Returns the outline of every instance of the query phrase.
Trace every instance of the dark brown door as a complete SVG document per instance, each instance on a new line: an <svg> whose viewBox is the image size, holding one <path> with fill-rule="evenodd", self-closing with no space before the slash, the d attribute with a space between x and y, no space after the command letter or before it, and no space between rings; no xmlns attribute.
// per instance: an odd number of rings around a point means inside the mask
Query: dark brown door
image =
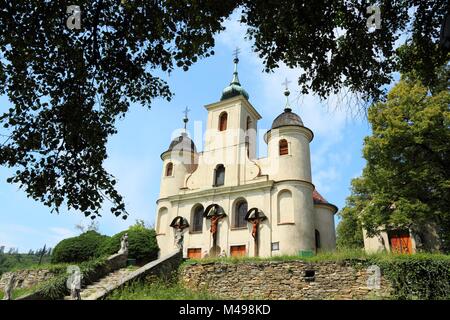
<svg viewBox="0 0 450 320"><path fill-rule="evenodd" d="M389 238L392 252L399 253L408 254L412 254L412 245L411 238L408 231L403 232L399 231L400 232L392 232L389 234Z"/></svg>
<svg viewBox="0 0 450 320"><path fill-rule="evenodd" d="M246 254L246 246L244 245L241 245L237 246L231 246L230 249L230 254L232 257L236 257L245 256Z"/></svg>
<svg viewBox="0 0 450 320"><path fill-rule="evenodd" d="M187 251L188 258L193 259L197 259L201 258L201 249L199 248L189 248Z"/></svg>

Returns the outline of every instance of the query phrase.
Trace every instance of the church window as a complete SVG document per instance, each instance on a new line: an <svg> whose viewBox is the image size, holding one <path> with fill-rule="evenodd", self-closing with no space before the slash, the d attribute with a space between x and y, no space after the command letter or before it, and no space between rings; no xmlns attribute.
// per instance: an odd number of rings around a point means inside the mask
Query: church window
<svg viewBox="0 0 450 320"><path fill-rule="evenodd" d="M250 116L248 116L247 119L246 126L246 130L249 130L251 128L251 124L252 122Z"/></svg>
<svg viewBox="0 0 450 320"><path fill-rule="evenodd" d="M225 169L224 165L220 164L216 167L215 172L215 177L214 186L220 186L224 185L225 173Z"/></svg>
<svg viewBox="0 0 450 320"><path fill-rule="evenodd" d="M202 205L197 205L194 209L193 215L192 216L191 231L194 232L200 232L202 231L203 223L203 217L204 209Z"/></svg>
<svg viewBox="0 0 450 320"><path fill-rule="evenodd" d="M170 162L166 165L166 169L165 176L172 176L173 174L173 164L174 163Z"/></svg>
<svg viewBox="0 0 450 320"><path fill-rule="evenodd" d="M244 200L240 200L242 201L237 202L235 210L234 223L234 227L237 228L245 228L247 224L247 222L245 219L248 209L248 205L246 201Z"/></svg>
<svg viewBox="0 0 450 320"><path fill-rule="evenodd" d="M283 139L279 141L279 155L287 155L288 153L288 143L286 139Z"/></svg>
<svg viewBox="0 0 450 320"><path fill-rule="evenodd" d="M220 114L219 119L219 131L225 131L227 128L227 120L228 116L226 112L224 112Z"/></svg>

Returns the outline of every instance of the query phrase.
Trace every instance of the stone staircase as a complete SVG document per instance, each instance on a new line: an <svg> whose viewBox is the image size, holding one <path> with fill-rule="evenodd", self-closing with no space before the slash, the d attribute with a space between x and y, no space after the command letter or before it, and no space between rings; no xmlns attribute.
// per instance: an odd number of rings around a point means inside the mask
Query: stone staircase
<svg viewBox="0 0 450 320"><path fill-rule="evenodd" d="M86 287L81 289L80 295L82 300L96 300L103 296L106 293L110 291L114 288L118 286L124 278L126 278L137 269L123 268L110 273L98 281L91 284ZM72 300L71 296L66 296L63 300Z"/></svg>
<svg viewBox="0 0 450 320"><path fill-rule="evenodd" d="M115 290L132 281L139 279L144 279L150 275L166 274L176 269L182 261L182 253L179 249L169 254L156 260L152 261L137 269L129 268L121 268L108 274L97 281L81 289L80 295L82 300L97 300L104 299L109 294ZM73 300L70 296L66 296L63 300Z"/></svg>

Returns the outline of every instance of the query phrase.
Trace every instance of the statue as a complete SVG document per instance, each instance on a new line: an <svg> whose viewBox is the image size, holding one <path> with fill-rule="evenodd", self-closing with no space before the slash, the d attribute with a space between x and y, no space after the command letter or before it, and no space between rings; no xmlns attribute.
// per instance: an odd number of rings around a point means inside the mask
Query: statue
<svg viewBox="0 0 450 320"><path fill-rule="evenodd" d="M82 277L81 273L79 269L75 269L73 270L72 279L70 286L71 298L75 300L81 300L80 291L81 293L81 281Z"/></svg>
<svg viewBox="0 0 450 320"><path fill-rule="evenodd" d="M251 234L254 240L254 254L255 256L259 256L259 226L261 222L267 219L267 218L262 211L261 211L257 208L251 208L247 213L245 217L245 220L252 224L252 229Z"/></svg>
<svg viewBox="0 0 450 320"><path fill-rule="evenodd" d="M183 229L177 228L175 228L175 244L177 248L181 250L183 248L183 244L184 238Z"/></svg>
<svg viewBox="0 0 450 320"><path fill-rule="evenodd" d="M126 233L122 236L121 241L121 246L118 252L118 254L127 254L128 252L128 234Z"/></svg>
<svg viewBox="0 0 450 320"><path fill-rule="evenodd" d="M170 225L170 227L174 228L174 241L175 245L178 249L182 250L183 247L184 235L183 233L185 229L189 227L189 225L186 219L180 216L176 216L172 221Z"/></svg>
<svg viewBox="0 0 450 320"><path fill-rule="evenodd" d="M210 255L213 256L218 256L220 252L220 248L217 244L217 240L218 226L219 221L227 215L223 212L223 208L216 204L211 204L205 209L204 216L206 219L210 219L211 226L210 227L210 231L212 238L212 242L213 242L212 246L210 250Z"/></svg>
<svg viewBox="0 0 450 320"><path fill-rule="evenodd" d="M14 273L12 273L9 279L4 288L4 295L3 300L12 300L12 292L14 288L15 284L16 277Z"/></svg>

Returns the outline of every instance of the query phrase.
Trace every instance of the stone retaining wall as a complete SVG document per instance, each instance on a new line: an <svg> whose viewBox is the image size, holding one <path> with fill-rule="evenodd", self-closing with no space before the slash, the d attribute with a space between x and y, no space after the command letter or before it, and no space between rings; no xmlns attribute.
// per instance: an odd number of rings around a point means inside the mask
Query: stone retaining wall
<svg viewBox="0 0 450 320"><path fill-rule="evenodd" d="M0 279L0 291L3 291L5 286L9 280L12 274L14 273L16 277L16 283L15 288L30 288L53 277L54 273L49 270L41 269L43 270L35 270L32 269L28 270L21 270L13 272L7 272L3 274Z"/></svg>
<svg viewBox="0 0 450 320"><path fill-rule="evenodd" d="M239 262L235 264L221 262L186 264L180 270L180 280L185 287L195 290L205 289L212 294L220 297L232 299L326 299L377 299L390 296L391 285L382 275L379 289L370 289L367 283L369 276L373 275L362 262L320 262L312 263L300 261L269 261L267 262Z"/></svg>

